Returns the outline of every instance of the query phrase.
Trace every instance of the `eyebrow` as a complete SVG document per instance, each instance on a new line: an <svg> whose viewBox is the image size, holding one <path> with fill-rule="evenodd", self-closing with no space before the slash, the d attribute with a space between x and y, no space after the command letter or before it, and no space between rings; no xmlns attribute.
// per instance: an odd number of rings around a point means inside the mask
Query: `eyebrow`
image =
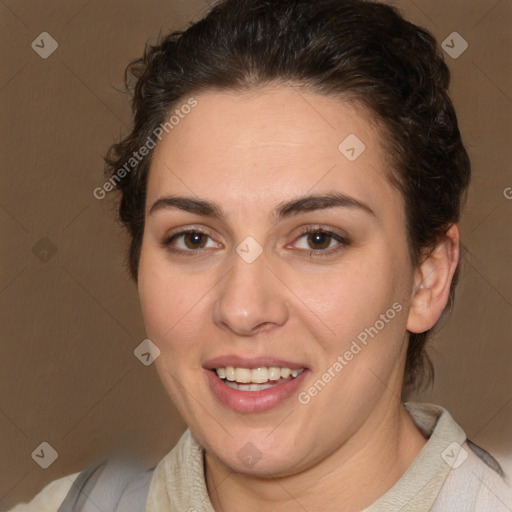
<svg viewBox="0 0 512 512"><path fill-rule="evenodd" d="M340 207L358 210L362 211L376 218L374 211L365 203L352 197L339 193L329 193L321 195L312 195L300 197L278 204L271 214L279 220L280 220L307 212ZM158 199L154 202L149 211L150 215L156 211L164 209L179 209L184 211L202 216L214 218L224 222L226 221L226 217L221 207L215 203L205 200L182 196L166 196Z"/></svg>

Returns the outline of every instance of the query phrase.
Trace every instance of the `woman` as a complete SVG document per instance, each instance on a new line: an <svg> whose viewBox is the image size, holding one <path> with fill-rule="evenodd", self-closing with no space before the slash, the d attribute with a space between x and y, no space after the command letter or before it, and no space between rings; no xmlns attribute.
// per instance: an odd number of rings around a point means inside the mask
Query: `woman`
<svg viewBox="0 0 512 512"><path fill-rule="evenodd" d="M358 0L224 0L188 30L171 34L128 68L134 78L134 130L111 150L107 158L109 179L121 192L120 218L131 234L130 271L138 287L150 352L162 382L189 427L176 447L154 468L146 472L126 462L112 461L56 482L55 510L244 511L274 510L373 511L512 510L511 490L496 459L468 439L446 410L433 404L402 403L403 391L430 382L432 370L424 349L428 336L453 297L459 259L459 221L461 204L470 179L470 167L447 91L450 75L432 35L402 19L391 6ZM50 491L44 490L25 510L33 510Z"/></svg>

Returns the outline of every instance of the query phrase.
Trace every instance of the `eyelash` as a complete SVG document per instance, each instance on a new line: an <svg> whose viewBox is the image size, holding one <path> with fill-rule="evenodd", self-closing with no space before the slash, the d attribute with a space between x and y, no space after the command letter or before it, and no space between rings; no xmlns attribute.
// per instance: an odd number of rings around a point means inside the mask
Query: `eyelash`
<svg viewBox="0 0 512 512"><path fill-rule="evenodd" d="M313 234L319 234L326 235L340 244L335 247L330 249L323 249L311 250L301 249L308 252L308 257L322 256L328 256L339 251L344 247L350 245L350 240L330 230L324 229L320 226L315 226L313 227L306 227L301 229L296 239L296 241L306 235ZM181 231L165 238L162 243L162 246L173 253L184 254L188 256L196 256L200 249L190 249L186 250L173 248L170 244L175 240L187 234L200 234L210 238L208 233L198 228L194 228Z"/></svg>
<svg viewBox="0 0 512 512"><path fill-rule="evenodd" d="M320 226L310 227L312 226L303 228L299 231L299 235L297 236L296 241L305 236L311 234L318 234L327 235L332 240L333 239L338 242L338 245L333 248L327 249L308 250L308 257L320 256L321 257L325 256L329 256L340 251L344 247L350 245L350 241L346 238L332 231L325 229Z"/></svg>

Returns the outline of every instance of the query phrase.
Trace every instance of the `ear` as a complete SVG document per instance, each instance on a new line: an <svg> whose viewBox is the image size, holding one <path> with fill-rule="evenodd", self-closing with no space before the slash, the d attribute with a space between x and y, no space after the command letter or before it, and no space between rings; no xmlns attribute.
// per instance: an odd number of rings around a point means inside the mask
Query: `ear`
<svg viewBox="0 0 512 512"><path fill-rule="evenodd" d="M460 239L458 227L453 223L432 252L428 254L421 264L414 272L414 284L412 302L408 317L407 330L414 333L422 333L432 328L440 317L448 301L452 279L459 261L460 249L459 245Z"/></svg>

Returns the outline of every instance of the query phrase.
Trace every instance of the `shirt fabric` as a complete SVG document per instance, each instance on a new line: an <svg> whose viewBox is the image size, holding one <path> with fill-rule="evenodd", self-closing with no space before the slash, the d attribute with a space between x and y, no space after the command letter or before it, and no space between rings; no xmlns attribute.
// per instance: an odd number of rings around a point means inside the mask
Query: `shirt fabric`
<svg viewBox="0 0 512 512"><path fill-rule="evenodd" d="M499 465L491 455L468 440L464 432L444 408L433 404L406 402L405 406L417 426L428 440L411 465L398 481L380 498L361 512L389 512L393 511L408 512L512 512L512 488L508 477L504 475ZM204 450L187 429L176 446L157 465L150 480L146 509L150 512L179 512L191 510L195 512L214 512L207 490L204 474ZM78 473L50 483L29 504L20 504L9 512L56 512L77 477Z"/></svg>

